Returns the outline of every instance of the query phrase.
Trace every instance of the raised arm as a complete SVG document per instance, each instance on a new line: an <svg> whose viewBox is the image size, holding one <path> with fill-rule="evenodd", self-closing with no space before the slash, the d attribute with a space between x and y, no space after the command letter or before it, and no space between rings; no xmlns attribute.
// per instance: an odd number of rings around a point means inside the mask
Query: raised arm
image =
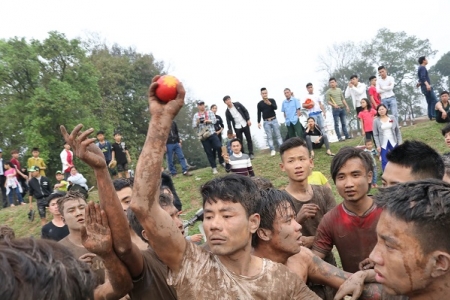
<svg viewBox="0 0 450 300"><path fill-rule="evenodd" d="M81 133L82 126L80 123L69 136L64 126L61 126L61 131L66 141L73 148L74 154L91 167L94 171L97 181L98 193L101 207L105 212L108 218L112 236L114 249L117 255L125 264L129 268L130 274L134 277L139 276L142 271L143 265L143 259L139 249L132 243L130 233L128 229L129 225L109 174L103 154L99 147L94 144L96 138L88 138L94 129L89 129Z"/></svg>
<svg viewBox="0 0 450 300"><path fill-rule="evenodd" d="M152 81L149 91L149 107L151 118L145 143L137 164L133 193L133 199L130 206L136 215L139 221L145 230L150 244L160 259L164 263L173 271L178 271L180 267L186 246L186 241L169 214L162 209L159 204L159 196L161 167L165 150L166 144L172 121L184 104L185 91L181 83L177 85L177 98L167 103L160 102L154 93L158 85L156 81L158 80L160 76L155 76Z"/></svg>

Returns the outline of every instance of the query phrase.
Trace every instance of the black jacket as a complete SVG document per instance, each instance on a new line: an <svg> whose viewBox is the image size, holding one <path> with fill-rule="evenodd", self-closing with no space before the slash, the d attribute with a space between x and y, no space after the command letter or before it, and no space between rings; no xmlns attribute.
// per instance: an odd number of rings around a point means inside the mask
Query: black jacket
<svg viewBox="0 0 450 300"><path fill-rule="evenodd" d="M176 121L172 121L171 129L166 144L175 144L180 143L180 140L177 125L175 122Z"/></svg>
<svg viewBox="0 0 450 300"><path fill-rule="evenodd" d="M233 104L237 110L241 115L244 119L245 121L249 121L251 119L247 110L243 105L238 102L233 102ZM232 128L235 129L235 123L234 119L231 114L231 113L227 107L226 114L226 118L227 122L228 130L232 129ZM233 125L231 128L231 123Z"/></svg>
<svg viewBox="0 0 450 300"><path fill-rule="evenodd" d="M34 196L36 199L40 199L44 198L48 196L52 193L52 188L49 180L47 177L41 176L40 181L40 183L37 178L34 178L30 179L28 183L29 187L29 194L30 196Z"/></svg>

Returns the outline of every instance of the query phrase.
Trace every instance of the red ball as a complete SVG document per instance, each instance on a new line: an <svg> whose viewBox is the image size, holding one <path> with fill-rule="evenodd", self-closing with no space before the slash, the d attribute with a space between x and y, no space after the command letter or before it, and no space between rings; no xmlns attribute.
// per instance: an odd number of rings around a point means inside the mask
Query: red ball
<svg viewBox="0 0 450 300"><path fill-rule="evenodd" d="M307 99L304 104L305 104L306 108L308 109L312 109L314 107L314 103L311 99Z"/></svg>
<svg viewBox="0 0 450 300"><path fill-rule="evenodd" d="M156 89L156 95L159 100L166 102L168 102L175 99L177 95L177 85L179 81L176 77L169 75L165 75L163 76L162 76L157 80L158 86Z"/></svg>

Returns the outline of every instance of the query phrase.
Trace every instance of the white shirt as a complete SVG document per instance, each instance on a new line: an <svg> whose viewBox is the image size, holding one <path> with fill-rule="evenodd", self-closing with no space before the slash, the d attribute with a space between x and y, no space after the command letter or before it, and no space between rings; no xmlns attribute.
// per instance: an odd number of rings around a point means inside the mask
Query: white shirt
<svg viewBox="0 0 450 300"><path fill-rule="evenodd" d="M360 102L362 98L367 98L366 90L366 86L364 83L358 82L357 86L347 87L345 93L345 97L347 98L351 97L352 98L353 106L354 108L359 107L361 106Z"/></svg>
<svg viewBox="0 0 450 300"><path fill-rule="evenodd" d="M392 76L386 76L385 80L380 77L378 79L376 85L376 89L379 94L380 94L380 98L383 99L389 98L395 96L393 89L395 84L394 79Z"/></svg>
<svg viewBox="0 0 450 300"><path fill-rule="evenodd" d="M239 129L242 128L246 127L247 123L240 113L239 112L234 105L230 108L228 108L234 120L235 124L235 128Z"/></svg>
<svg viewBox="0 0 450 300"><path fill-rule="evenodd" d="M0 158L0 175L4 175L3 164L3 158Z"/></svg>
<svg viewBox="0 0 450 300"><path fill-rule="evenodd" d="M314 94L306 94L303 98L301 103L301 107L303 108L303 104L305 103L307 99L310 99L314 101L314 105L313 108L309 109L308 108L308 113L312 113L320 111L320 112L322 111L320 105L322 102L320 95L317 95L313 93Z"/></svg>

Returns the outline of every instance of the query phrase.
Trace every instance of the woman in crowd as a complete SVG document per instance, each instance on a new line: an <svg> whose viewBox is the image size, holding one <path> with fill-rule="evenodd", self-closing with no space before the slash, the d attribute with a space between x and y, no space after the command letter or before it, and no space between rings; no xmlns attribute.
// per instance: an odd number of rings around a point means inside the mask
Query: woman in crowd
<svg viewBox="0 0 450 300"><path fill-rule="evenodd" d="M307 124L305 132L305 139L312 158L314 158L314 150L312 149L319 149L321 148L323 144L325 144L326 150L326 154L329 156L333 156L335 155L331 152L329 144L327 135L322 133L322 132L318 125L316 125L315 120L312 116L307 119Z"/></svg>
<svg viewBox="0 0 450 300"><path fill-rule="evenodd" d="M361 125L362 135L364 136L365 134L365 140L372 140L373 138L373 120L377 113L372 107L369 101L365 98L364 98L360 100L362 111L359 112L357 117L360 119Z"/></svg>

